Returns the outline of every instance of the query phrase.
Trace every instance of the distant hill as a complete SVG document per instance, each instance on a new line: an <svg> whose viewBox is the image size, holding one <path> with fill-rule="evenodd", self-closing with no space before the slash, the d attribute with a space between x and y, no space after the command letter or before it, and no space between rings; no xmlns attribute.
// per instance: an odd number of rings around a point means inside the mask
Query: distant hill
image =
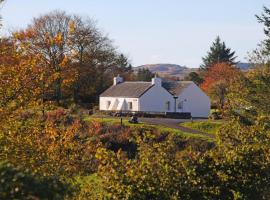
<svg viewBox="0 0 270 200"><path fill-rule="evenodd" d="M249 70L252 66L252 64L251 63L247 63L239 62L240 63L236 64L236 68L237 66L240 70L244 71Z"/></svg>
<svg viewBox="0 0 270 200"><path fill-rule="evenodd" d="M157 73L159 76L164 77L168 76L177 77L181 79L185 77L188 74L193 71L197 71L199 69L195 68L189 68L185 66L181 66L176 64L147 64L145 65L139 66L134 68L135 70L135 71L141 68L145 68L149 69L152 73Z"/></svg>
<svg viewBox="0 0 270 200"><path fill-rule="evenodd" d="M198 71L198 68L188 68L188 67L175 64L145 64L147 65L142 65L134 68L135 71L141 68L145 68L149 69L152 73L157 73L159 76L164 77L168 76L177 77L180 79L182 79L191 72L195 72ZM252 66L252 64L248 63L239 62L236 66L237 67L241 70L244 71L249 70Z"/></svg>

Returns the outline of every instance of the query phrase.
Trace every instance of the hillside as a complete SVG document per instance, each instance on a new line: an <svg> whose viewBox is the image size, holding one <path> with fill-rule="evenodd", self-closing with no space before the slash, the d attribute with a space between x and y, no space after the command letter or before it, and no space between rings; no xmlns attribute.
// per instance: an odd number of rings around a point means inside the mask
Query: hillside
<svg viewBox="0 0 270 200"><path fill-rule="evenodd" d="M181 79L182 79L188 74L191 72L195 71L195 72L199 69L197 68L188 68L188 67L175 64L145 64L147 65L142 65L134 68L135 70L135 71L139 69L145 68L149 69L152 73L157 73L159 76L164 77L168 76L177 77ZM244 71L248 70L253 66L249 63L246 63L240 62L235 66L237 67L241 70Z"/></svg>
<svg viewBox="0 0 270 200"><path fill-rule="evenodd" d="M142 65L135 68L135 70L142 68L140 69L145 68L149 69L152 73L156 73L160 76L162 77L169 76L177 77L181 79L185 77L188 74L193 71L197 71L197 68L189 68L185 66L181 66L176 64L145 64L147 65Z"/></svg>
<svg viewBox="0 0 270 200"><path fill-rule="evenodd" d="M240 62L235 65L241 70L244 71L249 70L252 66L252 64L250 63L246 63Z"/></svg>

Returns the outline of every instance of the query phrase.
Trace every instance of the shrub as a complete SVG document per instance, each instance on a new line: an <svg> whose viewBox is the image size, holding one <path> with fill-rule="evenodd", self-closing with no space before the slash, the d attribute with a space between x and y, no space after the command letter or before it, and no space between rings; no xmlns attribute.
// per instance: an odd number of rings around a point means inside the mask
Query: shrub
<svg viewBox="0 0 270 200"><path fill-rule="evenodd" d="M103 181L104 198L115 199L222 199L268 199L269 195L270 179L270 152L269 148L270 134L265 118L263 118L255 124L257 125L246 127L237 122L232 122L224 127L217 136L218 138L217 146L209 150L202 152L198 152L188 149L179 149L177 140L174 136L170 135L163 140L157 142L152 136L147 134L142 137L137 137L136 144L139 151L134 159L129 159L124 152L120 150L115 153L102 148L98 149L96 156L100 164L98 169L98 173L101 177Z"/></svg>
<svg viewBox="0 0 270 200"><path fill-rule="evenodd" d="M71 194L72 190L71 186L62 182L56 177L41 177L28 171L23 170L5 162L0 162L0 199L56 199L64 199L65 196Z"/></svg>
<svg viewBox="0 0 270 200"><path fill-rule="evenodd" d="M220 111L215 111L211 113L210 118L211 119L213 120L217 120L222 119L222 115Z"/></svg>

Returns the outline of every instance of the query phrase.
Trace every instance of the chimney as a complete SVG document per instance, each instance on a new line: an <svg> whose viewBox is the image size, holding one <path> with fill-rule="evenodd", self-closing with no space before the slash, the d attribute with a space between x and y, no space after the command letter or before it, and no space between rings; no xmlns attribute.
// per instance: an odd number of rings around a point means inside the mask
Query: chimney
<svg viewBox="0 0 270 200"><path fill-rule="evenodd" d="M123 78L121 77L120 77L119 73L117 77L114 77L113 81L114 79L113 84L114 85L116 85L123 82Z"/></svg>
<svg viewBox="0 0 270 200"><path fill-rule="evenodd" d="M161 78L158 77L156 73L154 78L152 78L152 85L155 85L161 87L162 82Z"/></svg>

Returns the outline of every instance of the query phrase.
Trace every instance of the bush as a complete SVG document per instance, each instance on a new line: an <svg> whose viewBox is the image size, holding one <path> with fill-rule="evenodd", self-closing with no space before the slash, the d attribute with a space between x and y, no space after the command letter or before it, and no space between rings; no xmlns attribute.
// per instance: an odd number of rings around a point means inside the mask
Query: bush
<svg viewBox="0 0 270 200"><path fill-rule="evenodd" d="M57 177L46 177L48 178L41 177L28 171L22 170L9 164L5 162L0 162L0 199L53 199L51 200L64 199L65 195L71 194L72 190L69 184L62 183Z"/></svg>
<svg viewBox="0 0 270 200"><path fill-rule="evenodd" d="M209 118L213 120L217 120L222 119L222 115L220 111L215 111L211 113Z"/></svg>
<svg viewBox="0 0 270 200"><path fill-rule="evenodd" d="M129 159L124 152L120 150L116 153L102 148L98 149L96 156L100 163L98 173L103 181L104 199L154 199L158 200L163 199L235 199L268 199L270 183L270 152L269 148L270 134L265 117L255 125L248 127L241 126L238 122L232 122L222 129L217 136L218 138L217 146L203 152L199 152L189 149L179 149L179 144L174 136L170 135L161 141L153 140L152 136L147 134L142 137L137 137L136 144L139 151L134 159Z"/></svg>

